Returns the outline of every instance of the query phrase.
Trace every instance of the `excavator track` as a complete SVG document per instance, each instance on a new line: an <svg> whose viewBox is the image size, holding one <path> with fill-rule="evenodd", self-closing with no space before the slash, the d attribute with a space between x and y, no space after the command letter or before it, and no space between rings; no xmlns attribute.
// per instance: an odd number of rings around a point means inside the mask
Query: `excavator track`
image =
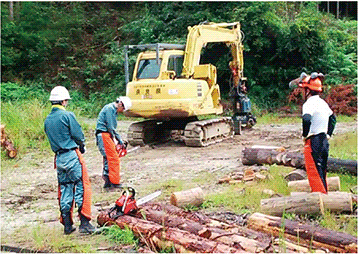
<svg viewBox="0 0 358 254"><path fill-rule="evenodd" d="M166 130L162 125L158 124L158 122L154 120L146 120L148 121L138 122L134 123L130 125L128 130L127 137L129 144L133 146L137 146L138 145L143 146L146 144L148 144L156 142L163 142L169 139L170 137L170 130Z"/></svg>
<svg viewBox="0 0 358 254"><path fill-rule="evenodd" d="M231 117L225 117L223 118L197 121L188 123L185 128L184 135L185 143L187 146L200 147L204 147L221 141L228 138L233 137L234 133L233 121Z"/></svg>

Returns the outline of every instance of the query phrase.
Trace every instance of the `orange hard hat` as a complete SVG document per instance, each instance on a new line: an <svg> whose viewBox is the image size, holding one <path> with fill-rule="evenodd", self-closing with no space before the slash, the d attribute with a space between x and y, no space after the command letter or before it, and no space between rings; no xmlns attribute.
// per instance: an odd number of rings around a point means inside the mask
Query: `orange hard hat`
<svg viewBox="0 0 358 254"><path fill-rule="evenodd" d="M322 92L322 82L320 78L316 75L311 75L311 76L307 76L303 78L301 82L299 83L299 87L305 88L306 87L313 91ZM312 78L312 76L315 77L316 78Z"/></svg>

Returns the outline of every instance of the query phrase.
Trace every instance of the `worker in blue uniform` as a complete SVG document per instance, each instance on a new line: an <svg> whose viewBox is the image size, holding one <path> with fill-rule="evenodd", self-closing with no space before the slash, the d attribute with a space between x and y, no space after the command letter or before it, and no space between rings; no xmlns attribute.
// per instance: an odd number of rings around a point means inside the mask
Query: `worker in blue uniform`
<svg viewBox="0 0 358 254"><path fill-rule="evenodd" d="M91 216L91 187L86 166L82 155L85 151L85 138L81 128L75 117L74 113L66 110L65 108L71 98L67 89L62 86L57 86L51 90L50 99L52 106L52 110L45 120L44 124L45 132L49 140L52 149L55 154L55 169L57 169L59 203L61 215L60 220L64 227L64 234L71 234L75 229L73 226L73 215L72 217L74 203L76 203L81 223L79 229L79 233L94 233L95 227L90 224Z"/></svg>
<svg viewBox="0 0 358 254"><path fill-rule="evenodd" d="M129 97L121 96L114 102L108 104L104 106L100 112L97 120L96 131L96 139L98 148L103 157L103 178L105 183L103 187L106 189L121 188L120 177L120 159L118 146L122 145L126 147L126 145L121 138L121 136L116 132L117 124L117 119L118 113L121 113L127 110L132 106L131 101Z"/></svg>

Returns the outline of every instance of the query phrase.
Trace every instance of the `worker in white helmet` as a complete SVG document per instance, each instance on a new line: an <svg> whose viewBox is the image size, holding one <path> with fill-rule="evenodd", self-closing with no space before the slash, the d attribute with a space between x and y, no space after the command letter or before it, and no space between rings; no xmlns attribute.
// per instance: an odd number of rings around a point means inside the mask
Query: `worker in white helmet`
<svg viewBox="0 0 358 254"><path fill-rule="evenodd" d="M52 102L52 110L45 120L44 124L45 132L49 140L52 149L55 154L55 168L57 169L59 202L61 215L60 221L64 226L64 234L71 234L75 229L73 226L73 206L76 202L81 223L79 229L80 233L94 233L95 227L90 224L91 216L91 186L86 166L82 155L85 151L85 138L80 125L77 121L73 112L67 111L65 108L71 98L67 89L62 86L56 86L51 92L49 100Z"/></svg>
<svg viewBox="0 0 358 254"><path fill-rule="evenodd" d="M122 96L117 98L117 100L104 106L100 112L98 117L96 129L96 139L99 150L103 157L103 174L104 184L103 188L109 190L122 187L120 180L120 160L118 152L117 145L121 145L126 147L126 143L122 140L120 135L116 132L117 124L117 119L118 113L121 113L131 108L132 103L129 97Z"/></svg>

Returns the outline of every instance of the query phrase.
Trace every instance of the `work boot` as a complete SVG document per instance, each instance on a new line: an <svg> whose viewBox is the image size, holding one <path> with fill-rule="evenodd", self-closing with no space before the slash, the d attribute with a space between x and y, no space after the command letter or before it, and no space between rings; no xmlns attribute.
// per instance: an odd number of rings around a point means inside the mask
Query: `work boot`
<svg viewBox="0 0 358 254"><path fill-rule="evenodd" d="M92 225L91 225L89 221L90 221L90 220L86 218L86 217L81 214L80 215L80 219L81 223L79 227L79 232L82 233L87 234L91 234L95 232L96 230L96 228Z"/></svg>
<svg viewBox="0 0 358 254"><path fill-rule="evenodd" d="M113 188L117 188L122 189L122 187L123 189L122 184L111 184L112 189Z"/></svg>
<svg viewBox="0 0 358 254"><path fill-rule="evenodd" d="M109 179L109 176L105 176L104 174L103 178L105 182L103 188L110 188L111 187L111 183Z"/></svg>
<svg viewBox="0 0 358 254"><path fill-rule="evenodd" d="M70 234L76 230L76 228L71 225L73 225L71 221L70 213L64 213L66 214L62 214L62 216L64 227L64 234L66 235Z"/></svg>

